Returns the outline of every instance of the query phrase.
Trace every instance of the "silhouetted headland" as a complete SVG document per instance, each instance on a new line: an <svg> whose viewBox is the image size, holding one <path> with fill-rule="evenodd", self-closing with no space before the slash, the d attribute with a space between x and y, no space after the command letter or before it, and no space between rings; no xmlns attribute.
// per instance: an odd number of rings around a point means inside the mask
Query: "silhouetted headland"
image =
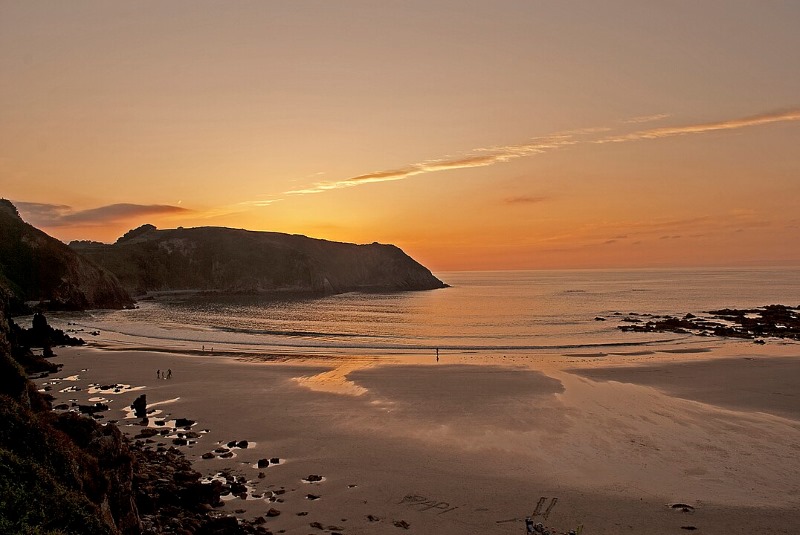
<svg viewBox="0 0 800 535"><path fill-rule="evenodd" d="M43 308L77 310L96 308L121 308L133 306L133 301L128 293L111 273L78 254L65 244L23 221L14 205L5 199L0 199L0 293L5 294L10 303L12 314L24 311L26 302L38 303Z"/></svg>
<svg viewBox="0 0 800 535"><path fill-rule="evenodd" d="M111 245L83 241L70 243L72 248L112 272L126 289L138 296L148 292L190 290L235 293L268 293L333 294L354 291L398 291L438 289L447 286L427 269L395 246L376 243L361 245L309 238L305 236L217 227L184 228L159 230L152 225L144 225L130 231Z"/></svg>

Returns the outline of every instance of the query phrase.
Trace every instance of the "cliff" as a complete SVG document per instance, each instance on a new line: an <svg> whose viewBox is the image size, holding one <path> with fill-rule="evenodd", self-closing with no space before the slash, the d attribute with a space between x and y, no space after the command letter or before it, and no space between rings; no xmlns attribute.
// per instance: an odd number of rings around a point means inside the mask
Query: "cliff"
<svg viewBox="0 0 800 535"><path fill-rule="evenodd" d="M36 358L25 348L16 345L14 324L7 316L7 302L0 293L0 496L0 533L24 533L133 534L141 532L132 486L135 461L125 439L116 426L100 426L92 420L70 413L58 415L51 411L49 400L25 376L33 370L29 367L23 369L18 355L27 355L26 363L36 362Z"/></svg>
<svg viewBox="0 0 800 535"><path fill-rule="evenodd" d="M89 242L71 242L73 249L114 273L124 287L134 294L143 294L149 291L190 290L233 292L295 292L327 294L355 291L386 291L425 290L446 287L444 283L432 275L430 271L393 245L372 244L362 245L327 241L298 235L215 227L159 230L151 225L145 225L129 232L112 245Z"/></svg>
<svg viewBox="0 0 800 535"><path fill-rule="evenodd" d="M244 535L264 532L255 523L237 522L236 518L211 510L221 505L222 482L203 483L199 472L194 471L189 460L175 447L153 448L147 441L127 439L113 423L101 425L92 414L86 416L75 410L52 410L50 395L40 392L26 374L43 370L55 371L58 366L30 352L29 348L20 344L20 332L29 336L7 316L8 306L4 294L0 291L0 534L83 535L124 535L180 533L196 533L200 535Z"/></svg>
<svg viewBox="0 0 800 535"><path fill-rule="evenodd" d="M134 305L131 297L120 285L112 274L82 257L66 245L23 221L12 203L0 198L0 288L10 294L12 303L16 308L26 301L42 302L49 309L121 308Z"/></svg>

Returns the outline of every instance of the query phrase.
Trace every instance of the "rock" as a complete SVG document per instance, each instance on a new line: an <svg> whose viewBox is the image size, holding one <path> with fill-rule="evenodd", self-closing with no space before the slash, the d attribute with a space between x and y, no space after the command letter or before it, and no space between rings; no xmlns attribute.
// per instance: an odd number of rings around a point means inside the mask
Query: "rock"
<svg viewBox="0 0 800 535"><path fill-rule="evenodd" d="M211 459L215 457L214 453L210 452L205 452L207 453L203 453L201 457L203 459Z"/></svg>
<svg viewBox="0 0 800 535"><path fill-rule="evenodd" d="M92 405L79 405L78 407L80 412L84 414L94 415L95 413L109 410L109 406L105 404L99 402Z"/></svg>
<svg viewBox="0 0 800 535"><path fill-rule="evenodd" d="M259 472L258 476L256 476L260 479L262 479L266 477L266 474L263 472Z"/></svg>
<svg viewBox="0 0 800 535"><path fill-rule="evenodd" d="M316 500L320 499L320 495L308 494L306 495L306 499L311 500Z"/></svg>
<svg viewBox="0 0 800 535"><path fill-rule="evenodd" d="M380 521L380 518L371 514L369 515L367 515L367 517L368 521L372 522L376 522Z"/></svg>
<svg viewBox="0 0 800 535"><path fill-rule="evenodd" d="M323 525L319 522L312 522L308 525L310 525L310 527L315 528L320 530L324 530L325 529Z"/></svg>
<svg viewBox="0 0 800 535"><path fill-rule="evenodd" d="M242 440L236 443L236 447L243 449L249 448L248 447L249 444L247 440Z"/></svg>
<svg viewBox="0 0 800 535"><path fill-rule="evenodd" d="M244 532L240 527L236 518L232 516L224 516L226 517L213 518L205 523L198 532L198 535L238 535Z"/></svg>
<svg viewBox="0 0 800 535"><path fill-rule="evenodd" d="M276 457L270 459L270 464L278 464L280 463L280 459Z"/></svg>
<svg viewBox="0 0 800 535"><path fill-rule="evenodd" d="M159 434L159 430L151 428L144 428L134 437L137 438L149 438Z"/></svg>
<svg viewBox="0 0 800 535"><path fill-rule="evenodd" d="M134 414L137 418L141 418L143 419L147 417L147 409L146 407L147 403L146 398L146 394L142 394L136 398L130 407L134 410Z"/></svg>
<svg viewBox="0 0 800 535"><path fill-rule="evenodd" d="M270 463L269 459L264 458L257 460L257 467L260 469L268 467Z"/></svg>
<svg viewBox="0 0 800 535"><path fill-rule="evenodd" d="M266 516L269 517L276 517L280 515L281 514L279 510L272 508L271 508L267 511Z"/></svg>
<svg viewBox="0 0 800 535"><path fill-rule="evenodd" d="M247 489L245 485L241 483L235 482L230 485L230 489L232 494L237 495L248 492L247 491Z"/></svg>
<svg viewBox="0 0 800 535"><path fill-rule="evenodd" d="M181 428L190 427L196 423L194 420L192 420L185 418L179 418L175 420L175 427L177 428Z"/></svg>
<svg viewBox="0 0 800 535"><path fill-rule="evenodd" d="M305 478L305 481L310 482L317 482L322 481L323 477L319 475L311 474Z"/></svg>
<svg viewBox="0 0 800 535"><path fill-rule="evenodd" d="M400 528L406 529L406 530L410 528L410 524L404 520L398 520L400 521L395 521L394 520L393 525Z"/></svg>

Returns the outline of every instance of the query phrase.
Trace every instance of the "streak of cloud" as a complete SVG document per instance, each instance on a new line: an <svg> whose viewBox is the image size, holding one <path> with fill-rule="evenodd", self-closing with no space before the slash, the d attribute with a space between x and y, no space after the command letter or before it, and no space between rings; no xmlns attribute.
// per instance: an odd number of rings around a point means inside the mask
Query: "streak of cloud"
<svg viewBox="0 0 800 535"><path fill-rule="evenodd" d="M518 204L531 204L543 202L549 199L543 196L516 196L514 197L510 197L503 200L504 203L513 205Z"/></svg>
<svg viewBox="0 0 800 535"><path fill-rule="evenodd" d="M463 157L431 160L393 169L377 171L338 180L316 182L305 188L286 191L283 195L301 195L322 193L326 191L353 187L364 184L402 180L424 174L452 170L491 166L524 157L540 154L571 145L617 143L630 142L693 134L703 134L711 132L744 128L782 122L800 121L800 109L791 109L747 117L715 122L695 124L673 127L663 127L636 131L626 134L599 136L612 129L604 127L597 127L578 129L535 138L529 143L496 147L476 148ZM628 124L637 124L659 120L670 117L669 113L630 118L622 122Z"/></svg>
<svg viewBox="0 0 800 535"><path fill-rule="evenodd" d="M656 114L643 116L633 117L622 121L623 123L630 124L638 124L658 121L669 117L672 115L664 113Z"/></svg>
<svg viewBox="0 0 800 535"><path fill-rule="evenodd" d="M668 137L692 134L700 134L717 131L737 129L780 122L796 121L800 120L800 109L789 110L724 121L674 127L665 127L640 131L618 136L613 136L594 141L597 143L605 143L634 141L646 139L658 139Z"/></svg>
<svg viewBox="0 0 800 535"><path fill-rule="evenodd" d="M269 206L275 203L284 200L280 198L275 198L273 199L263 199L259 200L245 201L237 203L237 206L254 207L264 207Z"/></svg>
<svg viewBox="0 0 800 535"><path fill-rule="evenodd" d="M560 134L542 138L536 138L530 143L492 148L475 149L471 155L458 158L434 160L413 164L403 168L381 171L350 177L342 180L330 182L319 182L306 189L295 190L284 192L291 195L313 194L335 189L346 188L368 183L383 182L400 180L422 174L466 168L484 167L535 154L539 154L562 147L579 143L571 134ZM479 152L485 152L488 154L474 154Z"/></svg>
<svg viewBox="0 0 800 535"><path fill-rule="evenodd" d="M164 205L144 205L125 203L114 204L85 210L75 210L67 205L24 202L14 202L23 218L35 226L48 227L75 226L98 226L149 215L174 215L187 213L192 211L178 206Z"/></svg>

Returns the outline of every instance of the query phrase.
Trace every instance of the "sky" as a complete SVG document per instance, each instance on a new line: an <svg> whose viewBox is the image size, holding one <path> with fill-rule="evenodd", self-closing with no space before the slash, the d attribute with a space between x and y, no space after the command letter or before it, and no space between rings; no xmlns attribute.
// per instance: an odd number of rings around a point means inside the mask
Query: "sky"
<svg viewBox="0 0 800 535"><path fill-rule="evenodd" d="M0 1L0 196L14 201L24 219L63 241L87 239L109 242L145 222L160 228L222 226L293 233L337 241L394 243L435 272L453 270L747 266L799 266L800 255L800 3L784 1L455 1L72 1Z"/></svg>

